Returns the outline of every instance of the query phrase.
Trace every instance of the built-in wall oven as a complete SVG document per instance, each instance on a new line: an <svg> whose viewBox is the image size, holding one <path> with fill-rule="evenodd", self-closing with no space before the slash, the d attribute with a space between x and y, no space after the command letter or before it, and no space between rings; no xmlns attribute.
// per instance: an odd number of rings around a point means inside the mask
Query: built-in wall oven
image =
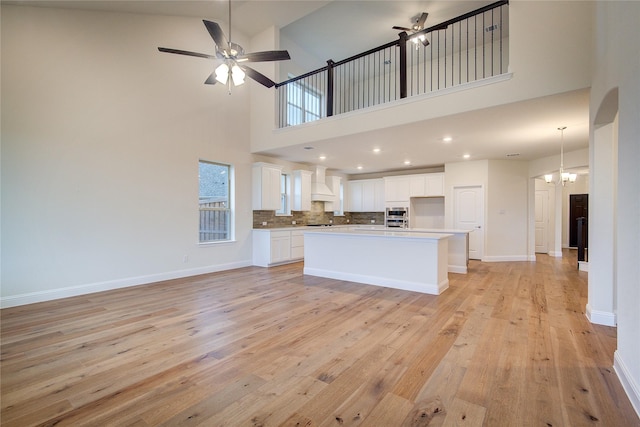
<svg viewBox="0 0 640 427"><path fill-rule="evenodd" d="M387 207L385 211L385 227L405 228L409 227L409 207Z"/></svg>

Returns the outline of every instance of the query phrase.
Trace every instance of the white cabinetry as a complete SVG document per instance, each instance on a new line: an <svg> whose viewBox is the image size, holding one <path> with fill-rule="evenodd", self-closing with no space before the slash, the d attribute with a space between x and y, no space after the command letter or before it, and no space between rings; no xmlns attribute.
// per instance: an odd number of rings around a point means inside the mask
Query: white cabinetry
<svg viewBox="0 0 640 427"><path fill-rule="evenodd" d="M253 231L253 265L265 267L273 265L299 261L304 258L304 230L297 230L259 229Z"/></svg>
<svg viewBox="0 0 640 427"><path fill-rule="evenodd" d="M361 180L349 181L348 188L349 186L349 212L384 212L384 193L385 189L383 179L368 179L366 180Z"/></svg>
<svg viewBox="0 0 640 427"><path fill-rule="evenodd" d="M252 172L253 210L278 210L280 207L280 181L283 167L266 163L254 163Z"/></svg>
<svg viewBox="0 0 640 427"><path fill-rule="evenodd" d="M270 233L270 264L285 262L291 260L291 232L287 231L274 231Z"/></svg>
<svg viewBox="0 0 640 427"><path fill-rule="evenodd" d="M293 205L292 210L297 211L311 211L311 180L313 172L305 170L295 170L293 173Z"/></svg>
<svg viewBox="0 0 640 427"><path fill-rule="evenodd" d="M432 173L425 175L425 192L424 196L429 197L444 196L444 173Z"/></svg>
<svg viewBox="0 0 640 427"><path fill-rule="evenodd" d="M389 177L385 177L385 200L388 205L403 203L407 203L411 197L439 197L444 196L444 173L429 173L427 174L421 174Z"/></svg>
<svg viewBox="0 0 640 427"><path fill-rule="evenodd" d="M300 230L291 231L291 247L290 260L295 261L300 260L304 258L304 231Z"/></svg>
<svg viewBox="0 0 640 427"><path fill-rule="evenodd" d="M395 204L399 206L407 206L409 201L410 196L411 180L409 176L395 176L391 177L385 177L384 180L385 202L388 204Z"/></svg>

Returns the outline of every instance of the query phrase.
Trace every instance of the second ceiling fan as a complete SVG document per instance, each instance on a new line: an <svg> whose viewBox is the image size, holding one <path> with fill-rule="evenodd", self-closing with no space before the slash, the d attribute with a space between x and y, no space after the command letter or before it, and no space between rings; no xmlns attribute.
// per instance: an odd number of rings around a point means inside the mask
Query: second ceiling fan
<svg viewBox="0 0 640 427"><path fill-rule="evenodd" d="M414 34L423 30L424 26L429 13L423 12L411 21L414 22L410 28L399 26L393 26L392 29L404 31ZM429 42L424 34L422 34L413 39L416 43L420 40L425 47L429 45Z"/></svg>
<svg viewBox="0 0 640 427"><path fill-rule="evenodd" d="M203 20L205 26L216 45L215 55L206 54L177 49L158 47L159 52L170 53L216 60L220 63L206 80L204 84L214 84L218 82L228 85L230 91L232 82L236 86L244 83L245 75L268 88L275 86L275 82L263 74L246 65L247 62L260 62L289 60L290 56L287 50L279 50L245 53L241 46L231 41L231 0L229 0L229 39L227 39L220 25L215 22Z"/></svg>

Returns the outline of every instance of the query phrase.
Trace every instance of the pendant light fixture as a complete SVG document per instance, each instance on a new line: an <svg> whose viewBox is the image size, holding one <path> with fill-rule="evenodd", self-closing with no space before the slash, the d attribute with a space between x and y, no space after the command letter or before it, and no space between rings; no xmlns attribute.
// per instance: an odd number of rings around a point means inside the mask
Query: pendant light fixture
<svg viewBox="0 0 640 427"><path fill-rule="evenodd" d="M559 180L555 184L561 184L564 186L567 182L571 183L575 182L577 178L577 174L564 171L564 130L568 127L563 126L558 128L561 133L561 148L560 157ZM554 178L553 174L546 174L544 177L546 183L553 183Z"/></svg>

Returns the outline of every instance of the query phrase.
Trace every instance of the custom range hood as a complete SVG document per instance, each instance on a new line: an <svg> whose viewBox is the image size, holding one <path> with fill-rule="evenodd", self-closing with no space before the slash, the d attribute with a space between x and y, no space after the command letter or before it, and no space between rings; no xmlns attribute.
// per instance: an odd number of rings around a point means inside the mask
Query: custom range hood
<svg viewBox="0 0 640 427"><path fill-rule="evenodd" d="M332 202L336 199L332 192L326 184L325 179L326 167L322 166L316 166L314 172L312 176L311 191L311 201L323 201Z"/></svg>

